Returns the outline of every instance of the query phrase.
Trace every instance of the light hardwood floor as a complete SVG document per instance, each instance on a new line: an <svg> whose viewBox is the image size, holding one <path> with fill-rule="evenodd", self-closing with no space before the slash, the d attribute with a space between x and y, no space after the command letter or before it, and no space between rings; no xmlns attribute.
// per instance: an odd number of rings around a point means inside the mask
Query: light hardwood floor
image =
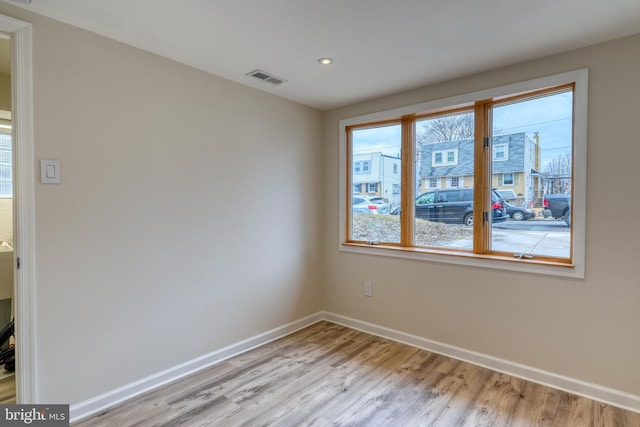
<svg viewBox="0 0 640 427"><path fill-rule="evenodd" d="M8 375L4 373L0 379L0 404L12 404L16 403L15 375L12 374Z"/></svg>
<svg viewBox="0 0 640 427"><path fill-rule="evenodd" d="M105 426L417 426L594 426L640 427L640 415L463 362L327 322L320 322L291 335L220 363L207 369L74 424L78 427Z"/></svg>

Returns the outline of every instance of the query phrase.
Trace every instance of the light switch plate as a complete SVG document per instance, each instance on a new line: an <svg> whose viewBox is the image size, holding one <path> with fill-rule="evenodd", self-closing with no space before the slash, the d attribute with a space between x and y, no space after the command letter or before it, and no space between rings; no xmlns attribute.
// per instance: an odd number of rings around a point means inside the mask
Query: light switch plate
<svg viewBox="0 0 640 427"><path fill-rule="evenodd" d="M60 184L60 160L41 160L41 183L46 184Z"/></svg>

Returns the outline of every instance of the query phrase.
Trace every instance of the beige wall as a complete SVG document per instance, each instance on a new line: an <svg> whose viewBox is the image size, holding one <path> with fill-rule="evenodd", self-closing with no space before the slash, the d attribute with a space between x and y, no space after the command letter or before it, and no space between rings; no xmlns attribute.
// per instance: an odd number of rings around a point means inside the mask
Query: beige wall
<svg viewBox="0 0 640 427"><path fill-rule="evenodd" d="M638 269L635 265L640 232L634 221L640 204L628 179L640 156L634 123L640 115L639 36L332 111L324 114L324 149L322 145L322 113L241 86L75 28L0 3L0 12L34 24L35 159L61 159L62 185L36 186L37 394L39 402L79 402L325 308L336 313L640 395L640 342L637 328L640 323ZM589 158L586 280L571 280L338 252L338 119L515 82L584 67L590 67ZM365 279L374 282L374 298L364 299L361 288ZM624 199L627 209L613 209Z"/></svg>
<svg viewBox="0 0 640 427"><path fill-rule="evenodd" d="M2 4L0 13L33 23L35 159L60 159L62 185L36 184L37 399L41 402L77 403L321 310L320 232L321 156L322 113L216 77L99 36Z"/></svg>
<svg viewBox="0 0 640 427"><path fill-rule="evenodd" d="M540 60L477 75L328 112L325 117L325 178L324 219L326 284L325 291L325 309L331 312L571 377L640 395L640 285L637 255L640 233L636 218L640 208L640 198L631 176L640 161L637 121L640 116L640 54L640 35ZM339 157L338 123L341 119L573 70L590 68L589 94L586 279L576 280L338 252ZM365 279L373 282L374 297L364 298L362 290Z"/></svg>
<svg viewBox="0 0 640 427"><path fill-rule="evenodd" d="M10 75L6 74L0 74L0 110L8 111L12 111L11 104L11 82Z"/></svg>
<svg viewBox="0 0 640 427"><path fill-rule="evenodd" d="M0 242L5 241L13 241L13 224L12 220L13 216L13 198L0 198Z"/></svg>

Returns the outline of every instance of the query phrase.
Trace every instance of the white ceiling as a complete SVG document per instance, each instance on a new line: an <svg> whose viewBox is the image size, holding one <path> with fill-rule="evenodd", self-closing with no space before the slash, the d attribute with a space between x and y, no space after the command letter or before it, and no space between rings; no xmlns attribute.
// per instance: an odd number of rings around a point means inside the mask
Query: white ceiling
<svg viewBox="0 0 640 427"><path fill-rule="evenodd" d="M640 0L285 0L34 0L28 5L9 0L0 0L126 43L228 79L310 106L324 110L589 45L640 32ZM277 87L244 75L257 67L289 81ZM316 60L325 56L335 58L334 64L322 67Z"/></svg>

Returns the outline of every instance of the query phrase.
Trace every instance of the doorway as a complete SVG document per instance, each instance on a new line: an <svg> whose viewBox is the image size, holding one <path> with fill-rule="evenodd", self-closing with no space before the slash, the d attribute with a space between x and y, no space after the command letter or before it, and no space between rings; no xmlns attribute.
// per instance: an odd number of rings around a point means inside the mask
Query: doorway
<svg viewBox="0 0 640 427"><path fill-rule="evenodd" d="M0 37L0 329L9 328L14 316L13 310L14 292L14 230L13 214L14 210L13 195L13 144L11 120L11 53L9 37ZM8 337L0 342L0 376L0 403L6 404L15 403L15 354L12 354L15 341L9 332Z"/></svg>
<svg viewBox="0 0 640 427"><path fill-rule="evenodd" d="M12 248L13 254L10 268L13 272L13 289L10 314L15 318L15 402L24 404L36 402L35 335L35 300L34 296L35 284L35 182L33 136L32 30L31 24L0 14L0 34L2 39L8 42L10 54L9 60L10 78L9 88L10 104L4 110L10 112L10 124L4 124L10 127L11 150L12 188L11 200L12 208L12 241L5 244Z"/></svg>

